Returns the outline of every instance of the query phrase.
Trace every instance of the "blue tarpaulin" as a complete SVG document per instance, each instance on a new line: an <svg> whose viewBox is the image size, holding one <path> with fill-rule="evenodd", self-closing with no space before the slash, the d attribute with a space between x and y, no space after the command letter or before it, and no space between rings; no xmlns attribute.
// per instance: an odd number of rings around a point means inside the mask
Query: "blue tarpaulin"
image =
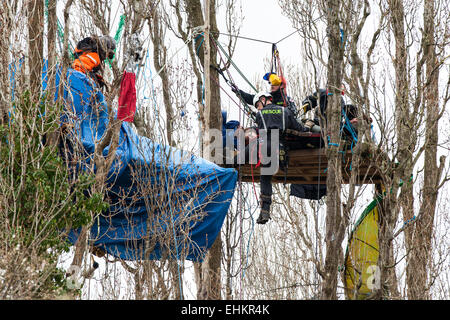
<svg viewBox="0 0 450 320"><path fill-rule="evenodd" d="M108 174L107 183L108 187L107 198L111 205L109 210L95 219L90 234L94 246L99 248L114 256L127 260L156 259L166 256L197 261L201 261L219 233L233 196L237 178L237 170L230 168L223 168L213 163L184 151L155 143L149 139L135 133L129 123L123 122L120 129L119 144L114 161ZM69 69L67 75L67 85L64 95L68 115L63 120L71 123L75 136L79 141L87 155L79 169L92 163L95 147L104 137L108 124L108 107L102 94L85 74ZM72 242L76 242L78 231L73 231L69 237ZM104 150L104 156L108 155L109 147Z"/></svg>

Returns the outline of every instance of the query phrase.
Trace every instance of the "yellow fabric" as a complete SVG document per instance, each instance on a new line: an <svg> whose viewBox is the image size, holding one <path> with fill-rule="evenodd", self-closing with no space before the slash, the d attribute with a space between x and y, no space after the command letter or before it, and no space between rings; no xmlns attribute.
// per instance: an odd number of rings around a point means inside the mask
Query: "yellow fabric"
<svg viewBox="0 0 450 320"><path fill-rule="evenodd" d="M347 249L345 261L344 286L347 299L364 299L371 294L374 287L374 281L378 275L377 272L377 265L379 254L378 231L378 209L376 201L370 205L362 215L359 222L353 231L351 235Z"/></svg>

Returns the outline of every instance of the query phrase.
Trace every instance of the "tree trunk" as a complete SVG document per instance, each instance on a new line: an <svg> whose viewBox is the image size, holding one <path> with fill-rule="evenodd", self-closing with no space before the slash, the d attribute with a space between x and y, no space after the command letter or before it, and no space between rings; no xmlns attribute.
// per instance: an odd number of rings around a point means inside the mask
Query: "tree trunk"
<svg viewBox="0 0 450 320"><path fill-rule="evenodd" d="M438 192L437 187L439 183L441 170L438 166L437 161L438 126L439 114L439 90L438 86L439 70L435 47L435 32L434 23L435 11L434 0L426 0L424 10L424 36L423 51L426 67L426 72L424 94L424 101L426 112L426 134L424 156L425 165L424 168L424 183L422 191L423 200L418 215L419 219L413 227L409 228L410 254L406 268L407 272L408 298L416 300L419 299L430 299L428 284L428 271L432 256L432 240L433 228L437 197Z"/></svg>
<svg viewBox="0 0 450 320"><path fill-rule="evenodd" d="M9 69L10 61L9 57L10 45L10 36L8 32L11 28L10 9L9 7L5 5L0 10L0 78L0 83L2 87L0 94L0 125L7 123L8 119L8 115L9 105L11 100L10 95L10 91L11 87L9 77Z"/></svg>
<svg viewBox="0 0 450 320"><path fill-rule="evenodd" d="M222 119L220 105L220 89L218 85L218 76L217 71L210 67L210 63L206 63L205 56L205 49L209 51L206 55L210 62L215 62L217 58L217 50L212 46L208 36L214 36L218 32L215 14L215 0L208 0L204 8L209 8L207 15L209 14L209 22L203 35L205 41L200 37L196 38L194 44L197 49L197 54L205 72L205 77L209 74L208 81L210 84L204 95L208 95L207 101L207 105L203 111L203 131L208 139L204 139L203 148L209 145L213 142L210 138L210 129L221 129L221 125ZM197 264L196 269L198 299L221 299L221 266L222 244L220 232L213 245L207 253L204 261L201 265ZM206 24L202 12L202 8L200 0L186 0L186 10L188 17L188 23L191 28ZM206 158L210 158L211 154L205 154ZM199 96L199 101L201 101L201 96Z"/></svg>
<svg viewBox="0 0 450 320"><path fill-rule="evenodd" d="M64 8L64 29L63 36L64 34L63 45L63 54L62 52L63 58L62 64L61 79L61 84L65 78L67 70L70 66L69 45L69 36L70 16L69 12L74 0L68 0ZM58 89L58 96L61 97L63 96L64 86L60 85Z"/></svg>
<svg viewBox="0 0 450 320"><path fill-rule="evenodd" d="M174 113L170 97L169 86L170 86L169 77L166 68L162 67L167 63L167 49L164 44L163 33L162 27L160 19L160 14L158 10L155 10L151 20L149 17L148 22L151 30L150 31L153 44L154 63L155 69L159 71L159 75L162 81L163 97L164 104L166 112L167 140L170 146L174 146L173 135L173 127Z"/></svg>
<svg viewBox="0 0 450 320"><path fill-rule="evenodd" d="M342 250L341 246L345 232L344 219L342 215L341 204L341 187L342 179L340 149L340 125L341 113L340 96L343 73L343 53L344 47L342 43L341 44L338 12L341 8L341 2L337 0L328 1L327 13L327 29L329 52L329 59L327 68L328 92L332 95L328 97L327 118L326 132L330 140L327 149L328 166L327 169L327 189L326 244L325 270L322 288L322 299L337 299L338 266L342 258Z"/></svg>
<svg viewBox="0 0 450 320"><path fill-rule="evenodd" d="M43 42L44 20L44 0L28 1L28 37L29 55L30 87L31 101L35 102L39 99L41 88L41 79L43 64Z"/></svg>
<svg viewBox="0 0 450 320"><path fill-rule="evenodd" d="M383 208L380 212L379 223L379 258L378 262L379 280L380 286L374 291L374 297L378 299L383 299L392 292L397 292L395 285L397 283L391 247L392 243L394 230L400 205L405 218L413 214L413 190L412 185L409 181L413 168L413 154L416 138L411 132L411 118L409 102L409 84L408 77L406 41L404 19L405 14L402 0L388 0L392 28L395 41L395 57L393 61L395 72L395 123L397 138L397 151L396 158L399 164L394 171L392 177L391 184L386 186L386 196L383 200ZM399 197L397 200L397 193L401 179L404 183Z"/></svg>
<svg viewBox="0 0 450 320"><path fill-rule="evenodd" d="M47 48L48 62L47 75L48 83L47 90L52 102L55 92L55 86L56 64L56 55L54 54L56 51L56 39L57 27L56 4L56 0L48 0L48 27Z"/></svg>
<svg viewBox="0 0 450 320"><path fill-rule="evenodd" d="M56 55L55 56L56 48L57 18L56 13L56 0L48 0L48 25L47 48L47 90L46 88L47 96L47 104L50 108L54 108L54 100L56 89L56 74L57 70ZM47 145L56 146L58 139L58 134L59 130L54 130L56 131L49 132L47 136Z"/></svg>

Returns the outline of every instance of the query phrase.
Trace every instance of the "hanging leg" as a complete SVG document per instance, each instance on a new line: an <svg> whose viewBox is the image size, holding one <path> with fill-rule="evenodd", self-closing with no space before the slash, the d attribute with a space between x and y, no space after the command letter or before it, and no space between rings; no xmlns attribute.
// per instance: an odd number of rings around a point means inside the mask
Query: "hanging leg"
<svg viewBox="0 0 450 320"><path fill-rule="evenodd" d="M264 224L269 221L270 217L270 209L272 201L272 185L271 183L272 177L270 174L269 176L265 175L261 175L260 179L261 185L261 196L260 194L261 209L260 214L257 220L258 225L259 224Z"/></svg>

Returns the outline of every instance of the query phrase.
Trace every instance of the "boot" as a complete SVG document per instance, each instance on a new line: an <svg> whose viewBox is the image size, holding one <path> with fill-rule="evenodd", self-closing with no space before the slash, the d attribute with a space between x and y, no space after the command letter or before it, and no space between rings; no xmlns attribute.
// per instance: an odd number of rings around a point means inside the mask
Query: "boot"
<svg viewBox="0 0 450 320"><path fill-rule="evenodd" d="M264 224L270 220L268 219L271 219L269 212L262 209L258 218L256 222L259 224Z"/></svg>
<svg viewBox="0 0 450 320"><path fill-rule="evenodd" d="M270 211L271 201L271 197L265 195L261 195L261 211L259 216L256 222L259 224L264 224L269 221L270 217Z"/></svg>

